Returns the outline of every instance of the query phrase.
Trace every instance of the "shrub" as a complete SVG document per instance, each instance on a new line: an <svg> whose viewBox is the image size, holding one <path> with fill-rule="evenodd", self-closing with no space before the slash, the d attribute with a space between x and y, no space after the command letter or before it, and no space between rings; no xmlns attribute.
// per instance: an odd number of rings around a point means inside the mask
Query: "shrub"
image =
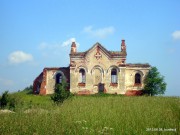
<svg viewBox="0 0 180 135"><path fill-rule="evenodd" d="M33 94L33 86L31 85L27 87L22 90L24 92L28 94Z"/></svg>
<svg viewBox="0 0 180 135"><path fill-rule="evenodd" d="M9 101L8 91L5 91L2 95L1 99L0 100L0 107L3 108L7 106Z"/></svg>
<svg viewBox="0 0 180 135"><path fill-rule="evenodd" d="M15 98L10 98L9 101L9 109L13 109L14 110L16 105L16 101Z"/></svg>
<svg viewBox="0 0 180 135"><path fill-rule="evenodd" d="M59 103L64 103L62 102L70 96L70 93L67 89L68 84L64 81L66 80L63 80L62 83L56 85L55 88L55 92L51 97L51 98L54 102L58 104Z"/></svg>

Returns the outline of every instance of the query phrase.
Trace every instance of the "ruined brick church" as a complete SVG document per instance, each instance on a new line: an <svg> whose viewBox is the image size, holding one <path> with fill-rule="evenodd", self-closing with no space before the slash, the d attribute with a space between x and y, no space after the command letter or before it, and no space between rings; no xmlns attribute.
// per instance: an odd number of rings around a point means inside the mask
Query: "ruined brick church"
<svg viewBox="0 0 180 135"><path fill-rule="evenodd" d="M127 56L125 40L122 40L121 45L118 47L120 51L109 51L99 43L94 44L89 50L82 52L77 52L77 47L75 42L72 42L70 55L70 63L68 67L49 67L44 68L42 73L35 79L33 85L33 89L34 93L43 95L50 94L54 93L55 85L61 83L63 79L69 84L69 90L71 93L82 94L93 94L101 92L115 94L138 95L142 93L141 91L144 86L143 81L145 77L151 68L149 64L130 64L126 63L126 56Z"/></svg>

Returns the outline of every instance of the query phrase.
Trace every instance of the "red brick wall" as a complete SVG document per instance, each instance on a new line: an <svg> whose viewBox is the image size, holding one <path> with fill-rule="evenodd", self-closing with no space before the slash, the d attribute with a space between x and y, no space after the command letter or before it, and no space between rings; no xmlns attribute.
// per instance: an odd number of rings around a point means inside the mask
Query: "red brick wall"
<svg viewBox="0 0 180 135"><path fill-rule="evenodd" d="M40 89L40 93L38 94L42 95L46 95L46 82L47 70L45 68L43 71L43 77Z"/></svg>
<svg viewBox="0 0 180 135"><path fill-rule="evenodd" d="M140 90L135 91L137 90L127 90L125 94L125 95L130 96L139 96L143 94L144 93Z"/></svg>
<svg viewBox="0 0 180 135"><path fill-rule="evenodd" d="M40 86L42 82L43 75L43 71L38 77L37 76L33 83L33 92L34 94L38 94L38 90L37 92L38 89L38 86Z"/></svg>
<svg viewBox="0 0 180 135"><path fill-rule="evenodd" d="M63 67L61 68L44 68L42 73L34 80L33 87L33 93L35 94L46 95L46 89L47 81L46 83L47 71L49 70L53 70L53 72L60 71L62 71L64 74L67 80L66 80L68 84L68 91L70 87L70 68L68 67ZM40 86L40 88L39 93L37 93L38 86Z"/></svg>

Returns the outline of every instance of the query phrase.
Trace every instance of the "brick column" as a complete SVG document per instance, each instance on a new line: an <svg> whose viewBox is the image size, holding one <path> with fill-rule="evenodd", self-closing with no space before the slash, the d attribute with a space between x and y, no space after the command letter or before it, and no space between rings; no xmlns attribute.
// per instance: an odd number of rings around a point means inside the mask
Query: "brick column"
<svg viewBox="0 0 180 135"><path fill-rule="evenodd" d="M46 95L46 81L47 77L46 79L47 75L47 70L45 68L43 71L43 77L40 90L40 95Z"/></svg>

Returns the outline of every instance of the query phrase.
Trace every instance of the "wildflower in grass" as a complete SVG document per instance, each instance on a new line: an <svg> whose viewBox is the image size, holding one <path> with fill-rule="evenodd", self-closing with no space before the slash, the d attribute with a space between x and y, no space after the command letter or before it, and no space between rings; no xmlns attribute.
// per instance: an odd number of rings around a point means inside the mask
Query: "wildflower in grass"
<svg viewBox="0 0 180 135"><path fill-rule="evenodd" d="M85 120L81 121L84 123L87 123L87 121Z"/></svg>
<svg viewBox="0 0 180 135"><path fill-rule="evenodd" d="M90 133L94 131L91 129L90 129L89 133L90 131Z"/></svg>
<svg viewBox="0 0 180 135"><path fill-rule="evenodd" d="M105 127L100 131L98 131L98 133L103 134L112 134L113 130L113 128Z"/></svg>
<svg viewBox="0 0 180 135"><path fill-rule="evenodd" d="M102 132L107 132L108 131L108 127L104 127L102 130Z"/></svg>
<svg viewBox="0 0 180 135"><path fill-rule="evenodd" d="M108 127L104 127L105 130L108 130Z"/></svg>
<svg viewBox="0 0 180 135"><path fill-rule="evenodd" d="M82 129L87 130L88 130L88 127L82 127Z"/></svg>
<svg viewBox="0 0 180 135"><path fill-rule="evenodd" d="M103 134L103 132L102 131L98 131L99 134Z"/></svg>
<svg viewBox="0 0 180 135"><path fill-rule="evenodd" d="M75 121L75 123L79 124L83 123L80 121Z"/></svg>

